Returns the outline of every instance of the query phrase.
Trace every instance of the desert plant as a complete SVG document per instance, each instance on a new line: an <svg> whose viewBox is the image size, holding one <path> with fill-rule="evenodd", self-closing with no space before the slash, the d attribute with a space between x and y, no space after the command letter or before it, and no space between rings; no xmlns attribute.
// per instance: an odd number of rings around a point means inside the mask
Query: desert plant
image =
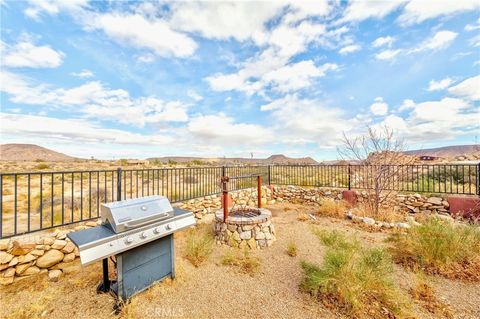
<svg viewBox="0 0 480 319"><path fill-rule="evenodd" d="M317 212L318 215L332 217L340 218L344 218L347 207L347 203L344 201L336 201L332 199L322 199L320 203L320 206Z"/></svg>
<svg viewBox="0 0 480 319"><path fill-rule="evenodd" d="M188 231L186 239L186 247L185 258L191 262L195 267L199 266L207 260L213 250L213 244L214 238L212 233L204 227L197 227Z"/></svg>
<svg viewBox="0 0 480 319"><path fill-rule="evenodd" d="M392 252L396 261L411 268L421 268L430 273L440 273L449 276L460 276L480 280L480 275L477 270L480 270L480 229L472 225L465 225L457 224L436 218L429 218L422 224L413 227L407 236L394 235L389 239L393 243Z"/></svg>
<svg viewBox="0 0 480 319"><path fill-rule="evenodd" d="M375 248L365 248L359 245L357 241L348 239L342 234L330 232L322 232L323 236L319 239L328 246L324 260L321 266L305 262L300 263L305 273L300 286L302 290L318 297L322 302L337 305L348 314L356 318L366 317L371 318L381 318L397 316L402 317L406 304L403 297L395 287L392 276L393 264L389 256L383 249Z"/></svg>
<svg viewBox="0 0 480 319"><path fill-rule="evenodd" d="M352 166L353 174L353 181L358 180L361 184L366 185L371 189L371 193L365 201L370 212L374 217L378 215L382 203L388 202L393 197L394 193L392 190L400 181L405 179L402 165L410 164L414 162L414 157L406 157L403 153L405 147L403 141L395 138L393 131L386 126L379 130L369 127L365 135L354 137L348 137L344 132L343 137L343 147L338 149L339 153L344 159L349 160L354 159L359 161L361 165Z"/></svg>
<svg viewBox="0 0 480 319"><path fill-rule="evenodd" d="M296 257L297 255L297 247L295 243L294 242L290 242L287 247L287 254L292 257Z"/></svg>
<svg viewBox="0 0 480 319"><path fill-rule="evenodd" d="M226 254L222 257L221 264L227 266L232 266L236 267L242 273L248 274L252 276L259 271L260 267L260 260L256 257L250 255L249 251L246 248L243 252L235 251L231 251Z"/></svg>
<svg viewBox="0 0 480 319"><path fill-rule="evenodd" d="M40 163L34 167L37 169L40 170L46 169L48 169L51 167L46 163Z"/></svg>

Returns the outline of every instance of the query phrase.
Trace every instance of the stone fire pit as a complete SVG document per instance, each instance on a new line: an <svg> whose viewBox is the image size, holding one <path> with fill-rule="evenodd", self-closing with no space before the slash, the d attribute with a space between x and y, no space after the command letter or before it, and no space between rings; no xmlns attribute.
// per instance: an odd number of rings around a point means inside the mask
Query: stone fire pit
<svg viewBox="0 0 480 319"><path fill-rule="evenodd" d="M230 213L225 223L223 219L223 209L217 210L215 214L215 226L216 240L218 244L225 244L234 247L238 247L242 248L247 247L251 249L262 248L271 246L276 239L274 226L271 222L272 214L270 210L264 208L244 207L239 208L234 208Z"/></svg>

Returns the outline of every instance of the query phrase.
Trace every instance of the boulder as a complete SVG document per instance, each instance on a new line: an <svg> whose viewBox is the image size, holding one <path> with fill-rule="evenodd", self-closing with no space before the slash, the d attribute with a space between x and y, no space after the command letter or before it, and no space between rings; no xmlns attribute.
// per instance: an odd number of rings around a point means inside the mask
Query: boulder
<svg viewBox="0 0 480 319"><path fill-rule="evenodd" d="M32 266L28 268L20 275L22 276L26 276L38 274L40 272L40 268L39 268L36 266Z"/></svg>
<svg viewBox="0 0 480 319"><path fill-rule="evenodd" d="M64 256L64 255L61 251L54 249L52 249L48 251L42 256L37 259L36 265L41 268L48 268L54 265L63 260Z"/></svg>
<svg viewBox="0 0 480 319"><path fill-rule="evenodd" d="M442 199L443 198L435 197L429 197L427 200L428 203L430 203L434 205L443 206Z"/></svg>
<svg viewBox="0 0 480 319"><path fill-rule="evenodd" d="M364 221L362 222L368 225L373 225L375 224L375 220L371 218L367 217L363 217L362 221Z"/></svg>
<svg viewBox="0 0 480 319"><path fill-rule="evenodd" d="M75 258L75 253L71 252L73 253L66 254L63 259L63 262L72 262Z"/></svg>

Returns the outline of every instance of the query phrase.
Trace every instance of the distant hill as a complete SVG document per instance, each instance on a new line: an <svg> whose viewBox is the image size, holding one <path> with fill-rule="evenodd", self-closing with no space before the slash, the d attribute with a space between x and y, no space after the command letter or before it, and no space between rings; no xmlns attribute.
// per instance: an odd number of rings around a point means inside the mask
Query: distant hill
<svg viewBox="0 0 480 319"><path fill-rule="evenodd" d="M76 159L76 158L33 144L4 144L0 146L0 160L7 161L34 161L38 160L47 161L72 161Z"/></svg>
<svg viewBox="0 0 480 319"><path fill-rule="evenodd" d="M276 154L264 159L256 158L243 158L239 157L235 158L223 158L217 157L213 158L195 157L168 156L164 157L160 157L148 158L149 161L157 160L163 163L166 163L170 161L181 163L196 161L207 163L218 164L265 164L263 165L272 164L319 164L315 160L310 157L298 158L291 158L286 156L282 154Z"/></svg>
<svg viewBox="0 0 480 319"><path fill-rule="evenodd" d="M454 146L450 146L435 148L428 149L412 150L404 152L409 155L422 156L431 156L445 158L452 158L450 159L462 157L469 158L480 158L480 145L456 145Z"/></svg>

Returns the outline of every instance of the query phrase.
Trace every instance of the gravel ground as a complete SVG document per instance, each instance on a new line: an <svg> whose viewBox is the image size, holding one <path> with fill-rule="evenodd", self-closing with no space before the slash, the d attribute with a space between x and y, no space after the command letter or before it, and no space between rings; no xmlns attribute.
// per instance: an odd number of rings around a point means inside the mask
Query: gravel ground
<svg viewBox="0 0 480 319"><path fill-rule="evenodd" d="M318 263L322 261L324 248L311 231L312 223L296 221L299 213L314 211L313 207L281 203L270 207L277 233L277 241L269 249L255 251L251 254L261 259L261 271L253 276L239 273L232 268L220 265L221 257L233 248L216 246L212 255L206 263L196 268L183 258L184 244L184 233L176 234L176 280L159 283L133 298L130 304L124 308L118 317L125 318L228 318L235 317L258 318L340 318L342 317L321 306L316 300L298 290L298 286L303 274L299 264L301 260ZM82 268L78 261L73 263L69 273L57 283L51 283L43 276L38 276L34 279L26 279L0 289L0 318L112 318L113 298L107 294L99 295L95 293L96 284L101 280L101 267L99 263ZM480 283L466 283L440 278L434 278L433 285L439 299L449 301L456 318L480 318L480 308L477 303L480 298ZM368 245L384 245L383 241L389 234L367 232L351 225L348 221L342 221L321 217L316 223L321 228L336 229L350 233ZM401 289L409 289L412 275L397 266L395 275ZM298 255L292 258L285 253L289 242L294 242L298 249ZM413 305L417 318L435 318L426 312L418 305Z"/></svg>

